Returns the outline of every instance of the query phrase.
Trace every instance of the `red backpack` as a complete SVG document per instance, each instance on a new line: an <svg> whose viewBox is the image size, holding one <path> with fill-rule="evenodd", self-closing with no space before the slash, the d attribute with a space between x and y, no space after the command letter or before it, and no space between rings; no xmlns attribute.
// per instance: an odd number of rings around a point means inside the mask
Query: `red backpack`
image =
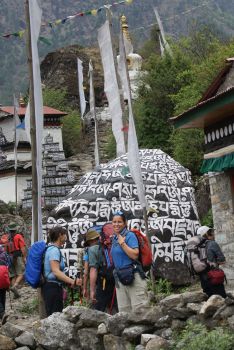
<svg viewBox="0 0 234 350"><path fill-rule="evenodd" d="M8 259L6 254L3 249L3 247L0 247L0 289L8 289L10 286L9 272L8 267Z"/></svg>
<svg viewBox="0 0 234 350"><path fill-rule="evenodd" d="M13 238L11 234L12 233L6 233L2 235L0 239L0 243L4 248L5 252L10 255L12 255L15 250L16 250Z"/></svg>
<svg viewBox="0 0 234 350"><path fill-rule="evenodd" d="M136 236L138 240L139 248L139 260L142 265L144 271L149 271L153 262L153 258L151 248L148 241L147 236L142 233L138 230L133 228L129 230L134 233Z"/></svg>

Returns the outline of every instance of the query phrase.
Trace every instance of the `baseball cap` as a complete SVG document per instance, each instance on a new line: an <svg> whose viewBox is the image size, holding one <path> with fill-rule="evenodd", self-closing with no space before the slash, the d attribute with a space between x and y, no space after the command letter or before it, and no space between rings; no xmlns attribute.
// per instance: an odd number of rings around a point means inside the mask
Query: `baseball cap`
<svg viewBox="0 0 234 350"><path fill-rule="evenodd" d="M201 235L202 236L206 234L209 230L213 230L214 229L207 226L202 226L200 227L199 227L197 231L197 235Z"/></svg>

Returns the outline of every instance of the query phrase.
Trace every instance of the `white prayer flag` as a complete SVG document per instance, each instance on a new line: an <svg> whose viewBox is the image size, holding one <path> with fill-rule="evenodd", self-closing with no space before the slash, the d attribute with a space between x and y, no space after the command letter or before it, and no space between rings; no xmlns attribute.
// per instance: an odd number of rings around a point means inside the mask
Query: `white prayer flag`
<svg viewBox="0 0 234 350"><path fill-rule="evenodd" d="M91 118L93 118L95 123L95 148L94 152L95 158L95 165L97 166L100 164L99 159L98 139L97 122L96 117L95 102L95 98L93 82L93 68L91 60L90 59L89 66L89 74L90 92L90 99L89 97L90 108Z"/></svg>
<svg viewBox="0 0 234 350"><path fill-rule="evenodd" d="M79 90L80 106L81 118L83 119L84 114L86 109L86 102L84 93L83 80L83 62L78 58L77 59L78 78L78 84Z"/></svg>
<svg viewBox="0 0 234 350"><path fill-rule="evenodd" d="M160 34L159 35L159 40L160 48L161 56L162 58L165 54L164 50L165 52L165 50L163 46Z"/></svg>
<svg viewBox="0 0 234 350"><path fill-rule="evenodd" d="M34 94L33 98L34 98L35 107L36 137L37 157L36 161L37 165L38 191L38 240L43 239L42 230L41 198L42 171L42 150L43 128L43 103L41 83L40 69L40 65L38 51L37 42L39 37L41 22L42 12L38 3L38 0L29 0L30 31L32 52L32 64L33 74ZM32 237L34 237L34 227L32 227Z"/></svg>
<svg viewBox="0 0 234 350"><path fill-rule="evenodd" d="M162 45L172 58L173 54L172 51L166 39L164 29L159 15L158 11L156 7L154 7L154 11L157 21L160 31L160 32L162 39Z"/></svg>
<svg viewBox="0 0 234 350"><path fill-rule="evenodd" d="M141 166L139 155L139 150L134 120L132 107L132 103L130 86L127 66L125 50L122 30L120 30L120 36L119 45L120 57L119 61L120 69L122 76L122 80L126 89L127 93L129 113L129 118L128 141L128 164L130 172L137 187L138 196L141 204L142 208L148 208L148 204L145 195L145 191L142 177Z"/></svg>
<svg viewBox="0 0 234 350"><path fill-rule="evenodd" d="M18 106L18 101L15 96L14 94L14 113L15 129L15 145L14 150L15 166L15 171L17 168L17 150L19 139L17 131L17 126L20 122L20 120L18 114L18 110L19 104Z"/></svg>
<svg viewBox="0 0 234 350"><path fill-rule="evenodd" d="M117 147L117 156L119 156L126 153L124 138L123 125L122 114L123 114L120 97L115 65L110 30L109 21L107 20L103 26L98 30L98 40L102 61L104 73L104 89L108 101L110 113L112 120L112 130L116 141Z"/></svg>

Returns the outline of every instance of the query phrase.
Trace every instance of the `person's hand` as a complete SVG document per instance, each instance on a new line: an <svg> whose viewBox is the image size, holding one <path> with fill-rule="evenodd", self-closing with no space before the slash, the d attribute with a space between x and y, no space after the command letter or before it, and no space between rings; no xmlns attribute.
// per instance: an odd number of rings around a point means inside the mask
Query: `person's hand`
<svg viewBox="0 0 234 350"><path fill-rule="evenodd" d="M119 233L118 238L118 242L120 246L125 242L125 237L122 237Z"/></svg>
<svg viewBox="0 0 234 350"><path fill-rule="evenodd" d="M75 286L82 286L82 279L80 278L76 278L75 282Z"/></svg>
<svg viewBox="0 0 234 350"><path fill-rule="evenodd" d="M88 299L89 296L88 291L85 287L83 290L83 297L87 299Z"/></svg>

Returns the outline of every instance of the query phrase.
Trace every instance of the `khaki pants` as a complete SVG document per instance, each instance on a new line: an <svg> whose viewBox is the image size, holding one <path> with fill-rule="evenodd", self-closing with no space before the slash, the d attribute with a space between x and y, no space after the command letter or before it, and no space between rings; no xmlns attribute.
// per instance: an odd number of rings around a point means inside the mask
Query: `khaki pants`
<svg viewBox="0 0 234 350"><path fill-rule="evenodd" d="M138 272L136 272L134 277L135 277L132 285L126 286L122 284L122 283L118 281L119 287L116 288L117 300L119 312L130 312L134 310L138 307L147 304L147 289L146 280L141 278Z"/></svg>

